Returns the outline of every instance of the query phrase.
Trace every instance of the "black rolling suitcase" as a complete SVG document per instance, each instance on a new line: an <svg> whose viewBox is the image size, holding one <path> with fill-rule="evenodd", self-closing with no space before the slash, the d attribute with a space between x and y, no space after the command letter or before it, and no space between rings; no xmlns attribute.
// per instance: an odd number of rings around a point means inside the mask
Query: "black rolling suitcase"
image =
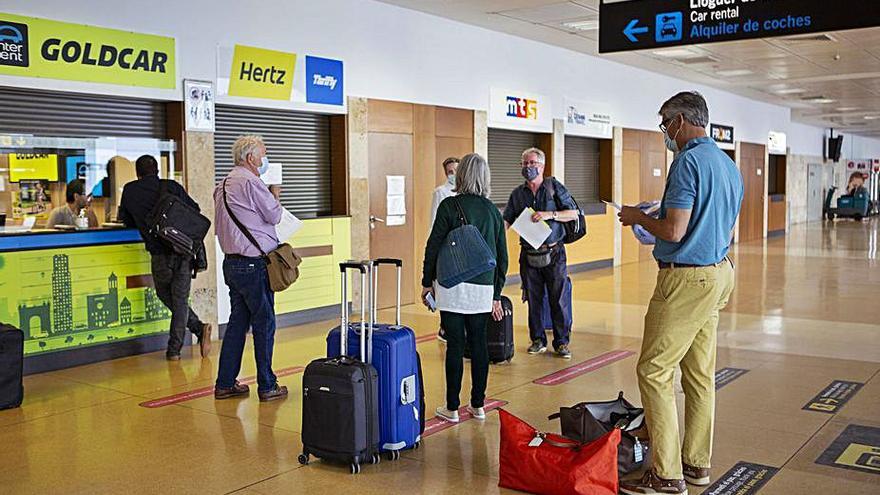
<svg viewBox="0 0 880 495"><path fill-rule="evenodd" d="M360 359L346 356L348 347L347 338L349 332L341 332L341 357L316 359L307 366L303 376L302 440L303 451L299 458L299 463L308 464L310 456L349 464L353 475L359 473L361 463L379 463L379 406L378 374L375 368L366 361L370 335L365 324L366 316L365 293L368 289L366 283L367 265L360 263L351 262L339 264L342 275L342 329L350 326L347 299L347 269L355 269L361 271L361 307L362 315L360 324L361 354Z"/></svg>
<svg viewBox="0 0 880 495"><path fill-rule="evenodd" d="M12 326L0 323L0 410L17 407L21 405L23 398L23 332L19 329Z"/></svg>
<svg viewBox="0 0 880 495"><path fill-rule="evenodd" d="M487 335L488 353L490 362L494 364L511 361L515 352L514 348L513 327L513 309L511 300L505 296L501 296L501 302L504 315L501 321L496 321L490 316L487 326ZM469 346L466 344L464 355L469 360L471 356Z"/></svg>

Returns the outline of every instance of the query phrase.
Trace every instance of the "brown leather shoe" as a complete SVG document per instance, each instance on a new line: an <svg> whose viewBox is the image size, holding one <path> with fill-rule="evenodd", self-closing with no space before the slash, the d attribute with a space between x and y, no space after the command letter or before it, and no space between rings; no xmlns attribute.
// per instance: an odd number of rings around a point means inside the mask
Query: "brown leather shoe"
<svg viewBox="0 0 880 495"><path fill-rule="evenodd" d="M209 356L211 349L212 326L206 323L203 326L201 337L200 335L199 340L200 351L201 357L205 357Z"/></svg>
<svg viewBox="0 0 880 495"><path fill-rule="evenodd" d="M249 387L236 381L232 388L219 388L215 386L214 393L215 400L221 400L241 396L249 395Z"/></svg>
<svg viewBox="0 0 880 495"><path fill-rule="evenodd" d="M682 462L683 475L687 483L700 487L707 486L711 483L709 468L700 468Z"/></svg>
<svg viewBox="0 0 880 495"><path fill-rule="evenodd" d="M265 402L282 399L288 395L288 390L286 386L282 386L276 383L273 389L265 392L259 392L259 398L260 402Z"/></svg>
<svg viewBox="0 0 880 495"><path fill-rule="evenodd" d="M671 494L680 495L687 495L687 485L683 479L677 480L668 480L662 479L654 474L653 470L648 470L641 479L625 481L620 481L619 492L629 495Z"/></svg>

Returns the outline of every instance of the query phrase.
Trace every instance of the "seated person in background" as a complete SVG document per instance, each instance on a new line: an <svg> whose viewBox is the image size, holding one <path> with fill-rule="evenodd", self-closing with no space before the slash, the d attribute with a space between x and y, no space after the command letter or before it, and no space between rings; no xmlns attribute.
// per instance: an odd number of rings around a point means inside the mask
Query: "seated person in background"
<svg viewBox="0 0 880 495"><path fill-rule="evenodd" d="M47 223L47 228L53 228L57 225L64 225L75 226L75 221L78 216L81 209L86 209L86 213L88 220L88 227L93 228L98 226L98 220L96 215L89 207L90 198L85 194L85 183L83 179L74 179L67 184L66 189L66 204L53 209L49 216Z"/></svg>

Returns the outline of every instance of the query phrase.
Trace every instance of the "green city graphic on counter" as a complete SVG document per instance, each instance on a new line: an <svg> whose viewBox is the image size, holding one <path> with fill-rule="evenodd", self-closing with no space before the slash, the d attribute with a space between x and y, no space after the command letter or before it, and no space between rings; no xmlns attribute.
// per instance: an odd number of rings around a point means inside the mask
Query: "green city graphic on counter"
<svg viewBox="0 0 880 495"><path fill-rule="evenodd" d="M152 284L149 255L140 243L66 248L0 253L0 320L18 326L25 334L25 356L164 333L169 329L170 313L157 296Z"/></svg>

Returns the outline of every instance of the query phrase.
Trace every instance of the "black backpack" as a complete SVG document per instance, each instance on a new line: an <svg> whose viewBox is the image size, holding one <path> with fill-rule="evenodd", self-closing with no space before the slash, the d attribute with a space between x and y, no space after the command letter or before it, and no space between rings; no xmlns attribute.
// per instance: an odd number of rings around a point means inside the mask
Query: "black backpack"
<svg viewBox="0 0 880 495"><path fill-rule="evenodd" d="M210 220L177 196L167 191L167 180L160 180L159 198L147 218L149 234L159 239L176 253L192 257L204 239L211 225Z"/></svg>

